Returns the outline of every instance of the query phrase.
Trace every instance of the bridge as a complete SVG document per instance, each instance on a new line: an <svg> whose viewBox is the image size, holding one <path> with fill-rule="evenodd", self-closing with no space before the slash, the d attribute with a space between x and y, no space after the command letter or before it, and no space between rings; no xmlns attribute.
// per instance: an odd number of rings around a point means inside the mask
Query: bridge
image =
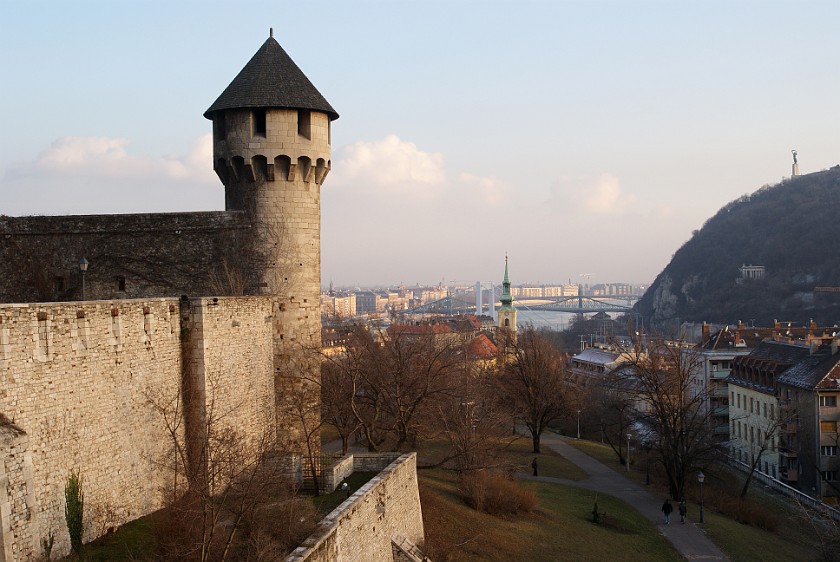
<svg viewBox="0 0 840 562"><path fill-rule="evenodd" d="M601 312L623 314L632 312L632 304L641 297L632 295L603 297L577 296L542 297L531 297L523 296L514 298L514 306L518 308L537 311L549 311L584 314ZM443 314L447 315L468 314L476 314L475 290L470 288L459 290L451 290L447 297L406 310L396 311L397 314ZM501 287L495 287L497 294ZM498 300L498 295L494 295L494 300ZM617 301L627 303L619 305ZM485 302L484 307L489 305ZM488 312L482 311L479 314Z"/></svg>

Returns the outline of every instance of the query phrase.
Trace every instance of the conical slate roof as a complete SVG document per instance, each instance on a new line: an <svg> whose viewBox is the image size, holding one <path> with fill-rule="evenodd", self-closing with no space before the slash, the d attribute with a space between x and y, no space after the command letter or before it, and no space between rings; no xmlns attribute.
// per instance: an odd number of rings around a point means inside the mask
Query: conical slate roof
<svg viewBox="0 0 840 562"><path fill-rule="evenodd" d="M332 121L340 117L271 35L262 46L217 99L203 115L211 120L213 112L228 109L259 107L260 108L283 108L313 110L327 113Z"/></svg>

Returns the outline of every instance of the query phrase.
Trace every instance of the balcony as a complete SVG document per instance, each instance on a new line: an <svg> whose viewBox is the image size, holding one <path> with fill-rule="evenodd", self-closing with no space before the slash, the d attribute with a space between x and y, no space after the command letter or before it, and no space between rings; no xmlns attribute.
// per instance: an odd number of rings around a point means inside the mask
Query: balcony
<svg viewBox="0 0 840 562"><path fill-rule="evenodd" d="M796 482L798 479L798 471L793 468L788 468L780 467L779 472L781 479L788 482Z"/></svg>
<svg viewBox="0 0 840 562"><path fill-rule="evenodd" d="M719 406L712 409L712 415L716 417L728 417L729 413L729 409L728 406Z"/></svg>
<svg viewBox="0 0 840 562"><path fill-rule="evenodd" d="M798 431L798 423L796 422L788 422L785 426L784 431L788 434L796 434Z"/></svg>
<svg viewBox="0 0 840 562"><path fill-rule="evenodd" d="M731 371L728 369L726 370L712 370L710 373L711 378L716 379L724 379L729 376L729 375Z"/></svg>
<svg viewBox="0 0 840 562"><path fill-rule="evenodd" d="M711 389L710 396L713 398L724 398L724 399L728 397L728 390L727 386L723 385L718 385Z"/></svg>
<svg viewBox="0 0 840 562"><path fill-rule="evenodd" d="M713 431L714 435L723 435L728 436L730 428L728 424L724 424L714 427Z"/></svg>

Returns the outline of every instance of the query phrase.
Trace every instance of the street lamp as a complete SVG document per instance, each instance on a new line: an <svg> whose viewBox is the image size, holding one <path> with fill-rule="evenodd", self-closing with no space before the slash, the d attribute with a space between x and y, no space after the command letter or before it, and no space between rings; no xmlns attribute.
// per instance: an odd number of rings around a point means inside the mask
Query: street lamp
<svg viewBox="0 0 840 562"><path fill-rule="evenodd" d="M699 510L700 515L699 522L704 524L704 513L703 490L703 484L705 476L701 470L697 475L697 478L700 485L700 512Z"/></svg>
<svg viewBox="0 0 840 562"><path fill-rule="evenodd" d="M581 411L579 408L577 411L577 439L580 440L580 415Z"/></svg>
<svg viewBox="0 0 840 562"><path fill-rule="evenodd" d="M89 264L88 260L83 256L79 261L79 269L81 273L82 279L82 300L86 300L85 281L85 274L88 268Z"/></svg>
<svg viewBox="0 0 840 562"><path fill-rule="evenodd" d="M627 435L627 458L626 462L627 466L627 471L629 474L630 470L630 444L632 435L629 432Z"/></svg>

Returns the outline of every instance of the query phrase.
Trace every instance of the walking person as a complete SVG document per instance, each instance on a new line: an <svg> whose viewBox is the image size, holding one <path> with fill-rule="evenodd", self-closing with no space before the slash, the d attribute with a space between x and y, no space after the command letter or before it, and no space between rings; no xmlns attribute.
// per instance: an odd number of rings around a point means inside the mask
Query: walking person
<svg viewBox="0 0 840 562"><path fill-rule="evenodd" d="M678 507L681 521L682 524L684 524L687 516L687 506L685 498L682 498L680 502Z"/></svg>
<svg viewBox="0 0 840 562"><path fill-rule="evenodd" d="M666 525L670 523L670 516L673 511L673 506L668 498L666 499L661 509L664 515L664 520Z"/></svg>
<svg viewBox="0 0 840 562"><path fill-rule="evenodd" d="M538 476L538 464L536 456L532 461L531 466L533 470L533 476Z"/></svg>

